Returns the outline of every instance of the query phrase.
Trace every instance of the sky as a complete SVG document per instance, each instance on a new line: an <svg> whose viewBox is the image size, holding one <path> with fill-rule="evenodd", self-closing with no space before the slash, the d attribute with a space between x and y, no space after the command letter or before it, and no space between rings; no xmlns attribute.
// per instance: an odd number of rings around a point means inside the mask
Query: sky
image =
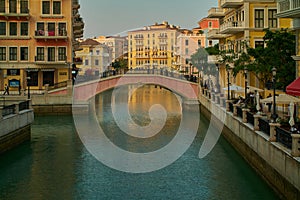
<svg viewBox="0 0 300 200"><path fill-rule="evenodd" d="M207 16L208 10L212 7L217 7L217 0L79 0L80 6L79 12L82 17L85 24L84 31L84 38L93 38L102 35L106 36L115 35L124 35L127 31L136 29L154 24L156 22L160 23L164 21L168 21L171 24L185 28L190 29L198 27L198 21Z"/></svg>

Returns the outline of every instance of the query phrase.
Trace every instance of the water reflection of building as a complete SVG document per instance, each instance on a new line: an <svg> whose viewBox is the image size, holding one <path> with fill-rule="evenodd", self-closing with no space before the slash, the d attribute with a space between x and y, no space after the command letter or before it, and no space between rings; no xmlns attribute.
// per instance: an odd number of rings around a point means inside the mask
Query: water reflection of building
<svg viewBox="0 0 300 200"><path fill-rule="evenodd" d="M44 1L40 0L32 1L24 0L20 1L12 0L4 0L0 2L0 70L0 90L3 90L5 84L9 84L12 87L20 85L24 89L27 84L26 77L30 76L30 81L31 89L43 89L45 84L53 85L56 83L68 80L71 76L71 71L70 67L73 62L73 58L77 49L77 45L76 38L83 38L83 31L84 23L78 12L79 6L78 0L66 1Z"/></svg>

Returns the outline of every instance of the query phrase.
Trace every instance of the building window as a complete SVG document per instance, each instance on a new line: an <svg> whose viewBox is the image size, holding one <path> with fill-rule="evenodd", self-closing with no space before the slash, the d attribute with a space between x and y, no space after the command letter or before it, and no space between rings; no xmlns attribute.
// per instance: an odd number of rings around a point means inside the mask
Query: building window
<svg viewBox="0 0 300 200"><path fill-rule="evenodd" d="M53 14L61 14L61 2L59 1L54 1L53 4Z"/></svg>
<svg viewBox="0 0 300 200"><path fill-rule="evenodd" d="M20 3L20 13L29 13L28 4L28 0L21 0Z"/></svg>
<svg viewBox="0 0 300 200"><path fill-rule="evenodd" d="M189 40L187 38L185 41L185 45L188 46L189 44Z"/></svg>
<svg viewBox="0 0 300 200"><path fill-rule="evenodd" d="M256 9L255 12L255 28L264 28L264 10L262 9Z"/></svg>
<svg viewBox="0 0 300 200"><path fill-rule="evenodd" d="M17 13L17 0L9 0L9 13Z"/></svg>
<svg viewBox="0 0 300 200"><path fill-rule="evenodd" d="M55 23L48 23L48 36L55 36Z"/></svg>
<svg viewBox="0 0 300 200"><path fill-rule="evenodd" d="M6 61L6 47L0 47L0 61Z"/></svg>
<svg viewBox="0 0 300 200"><path fill-rule="evenodd" d="M15 22L10 22L9 25L9 32L10 36L16 36L17 34L17 23Z"/></svg>
<svg viewBox="0 0 300 200"><path fill-rule="evenodd" d="M212 22L208 22L208 27L211 28L212 26Z"/></svg>
<svg viewBox="0 0 300 200"><path fill-rule="evenodd" d="M277 19L275 15L276 15L277 11L276 9L272 9L268 10L268 22L269 28L277 28Z"/></svg>
<svg viewBox="0 0 300 200"><path fill-rule="evenodd" d="M49 86L53 86L54 84L54 71L43 71L43 85L49 84Z"/></svg>
<svg viewBox="0 0 300 200"><path fill-rule="evenodd" d="M42 14L50 14L50 1L43 1L42 4Z"/></svg>
<svg viewBox="0 0 300 200"><path fill-rule="evenodd" d="M100 50L96 50L96 55L100 55Z"/></svg>
<svg viewBox="0 0 300 200"><path fill-rule="evenodd" d="M264 48L264 41L255 41L255 48L260 48L258 47L263 48Z"/></svg>
<svg viewBox="0 0 300 200"><path fill-rule="evenodd" d="M28 36L28 22L21 22L21 26L20 33L21 36Z"/></svg>
<svg viewBox="0 0 300 200"><path fill-rule="evenodd" d="M189 55L189 49L187 47L185 50L185 55Z"/></svg>
<svg viewBox="0 0 300 200"><path fill-rule="evenodd" d="M98 66L99 64L99 60L97 58L95 61L95 65Z"/></svg>
<svg viewBox="0 0 300 200"><path fill-rule="evenodd" d="M0 13L5 13L5 0L0 0Z"/></svg>
<svg viewBox="0 0 300 200"><path fill-rule="evenodd" d="M61 61L65 61L66 59L66 47L59 47L58 50L58 60Z"/></svg>
<svg viewBox="0 0 300 200"><path fill-rule="evenodd" d="M58 32L59 30L59 35L62 36L66 36L66 23L58 23L58 30L59 28Z"/></svg>
<svg viewBox="0 0 300 200"><path fill-rule="evenodd" d="M12 61L17 61L17 47L9 47L9 60Z"/></svg>
<svg viewBox="0 0 300 200"><path fill-rule="evenodd" d="M23 61L28 60L28 47L20 47L20 60Z"/></svg>
<svg viewBox="0 0 300 200"><path fill-rule="evenodd" d="M44 61L44 47L37 47L37 52L36 61Z"/></svg>
<svg viewBox="0 0 300 200"><path fill-rule="evenodd" d="M6 35L6 22L0 22L0 35Z"/></svg>
<svg viewBox="0 0 300 200"><path fill-rule="evenodd" d="M38 21L37 26L36 36L44 36L44 32L45 28L44 27L44 23L43 22L39 22Z"/></svg>
<svg viewBox="0 0 300 200"><path fill-rule="evenodd" d="M89 64L89 60L87 59L85 59L85 66L88 66Z"/></svg>
<svg viewBox="0 0 300 200"><path fill-rule="evenodd" d="M48 47L48 61L55 61L55 47Z"/></svg>

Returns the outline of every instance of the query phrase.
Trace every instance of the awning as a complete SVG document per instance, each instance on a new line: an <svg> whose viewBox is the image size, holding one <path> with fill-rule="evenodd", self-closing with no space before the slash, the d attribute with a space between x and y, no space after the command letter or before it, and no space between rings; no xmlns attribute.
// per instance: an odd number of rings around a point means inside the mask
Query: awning
<svg viewBox="0 0 300 200"><path fill-rule="evenodd" d="M296 96L300 96L300 77L299 77L286 87L286 93L292 95Z"/></svg>

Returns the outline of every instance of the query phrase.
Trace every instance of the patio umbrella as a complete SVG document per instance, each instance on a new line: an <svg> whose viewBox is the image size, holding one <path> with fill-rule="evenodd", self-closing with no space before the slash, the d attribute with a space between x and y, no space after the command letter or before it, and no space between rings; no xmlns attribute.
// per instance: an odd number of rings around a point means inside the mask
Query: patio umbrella
<svg viewBox="0 0 300 200"><path fill-rule="evenodd" d="M300 101L300 99L290 95L286 94L280 94L274 98L276 98L276 103L279 104L289 104L291 102L295 103L299 103ZM273 97L270 97L268 98L263 99L259 102L264 103L273 103Z"/></svg>
<svg viewBox="0 0 300 200"><path fill-rule="evenodd" d="M256 109L258 112L259 113L261 109L260 104L260 96L258 90L256 93Z"/></svg>
<svg viewBox="0 0 300 200"><path fill-rule="evenodd" d="M265 90L255 87L251 86L247 86L247 91L254 92L262 92Z"/></svg>
<svg viewBox="0 0 300 200"><path fill-rule="evenodd" d="M230 85L229 89L231 90L229 91L235 91L244 90L244 88L240 86L234 85ZM228 90L228 87L224 87L223 90Z"/></svg>
<svg viewBox="0 0 300 200"><path fill-rule="evenodd" d="M295 125L294 116L294 103L292 102L290 102L289 108L290 114L290 118L289 122L290 126L294 126Z"/></svg>

